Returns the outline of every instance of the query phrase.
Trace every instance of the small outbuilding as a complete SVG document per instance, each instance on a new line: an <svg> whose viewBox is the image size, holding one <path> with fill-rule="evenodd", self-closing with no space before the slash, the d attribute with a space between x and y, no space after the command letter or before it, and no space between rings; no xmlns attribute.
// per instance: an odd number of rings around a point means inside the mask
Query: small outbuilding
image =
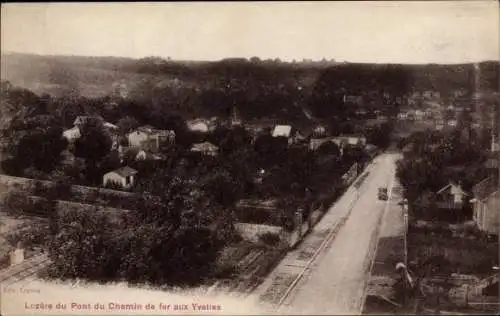
<svg viewBox="0 0 500 316"><path fill-rule="evenodd" d="M132 168L126 166L106 173L103 177L103 185L115 184L127 189L132 187L134 184L134 177L138 171Z"/></svg>

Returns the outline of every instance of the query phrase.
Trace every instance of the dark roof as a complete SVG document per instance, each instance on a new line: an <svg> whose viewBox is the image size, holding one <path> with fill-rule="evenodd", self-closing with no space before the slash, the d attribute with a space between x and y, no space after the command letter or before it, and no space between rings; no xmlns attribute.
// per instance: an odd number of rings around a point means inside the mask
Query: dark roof
<svg viewBox="0 0 500 316"><path fill-rule="evenodd" d="M491 176L483 180L474 186L472 190L474 194L474 195L477 199L481 200L487 197L494 192L499 189L499 187L498 176Z"/></svg>
<svg viewBox="0 0 500 316"><path fill-rule="evenodd" d="M116 173L123 177L132 176L130 175L135 175L138 171L134 169L127 166L123 167L122 167L113 171L110 171Z"/></svg>

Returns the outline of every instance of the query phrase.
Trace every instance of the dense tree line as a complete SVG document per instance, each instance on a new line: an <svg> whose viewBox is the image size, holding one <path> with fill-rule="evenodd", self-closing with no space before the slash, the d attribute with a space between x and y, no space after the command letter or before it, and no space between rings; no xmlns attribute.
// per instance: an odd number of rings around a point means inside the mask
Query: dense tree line
<svg viewBox="0 0 500 316"><path fill-rule="evenodd" d="M221 127L206 135L193 133L187 130L184 119L165 110L146 112L140 110L142 105L130 100L118 99L114 107L119 107L119 114L112 122L119 126L123 134L140 125L147 123L159 128L172 129L176 132L176 146L164 148L164 153L169 159L161 162L136 162L125 157L125 162L140 171L142 178L147 180L158 170L170 171L177 167L179 161L194 155L186 151L193 142L210 141L219 147L220 157L216 159L217 167L204 168L210 171L222 168L235 179L225 179L231 183L245 183L244 187L235 192L248 192L251 180L259 169L267 170L263 184L269 188L268 195L272 192L279 195L296 194L296 186L301 193L307 185L307 171L312 175L313 155L304 150L288 147L287 139L281 137L275 138L268 135L259 136L253 144L248 133L242 126L232 129ZM116 155L110 154L111 140L99 119L89 119L81 128L81 136L70 149L75 156L81 158L84 164L71 167L60 167L61 153L67 145L61 135L65 122L72 122L77 116L82 114L106 116L107 111L112 111L114 106L107 106L112 100L105 98L100 99L41 97L24 92L34 104L46 104L42 113L31 113L14 117L8 129L10 144L9 152L13 158L4 163L5 169L15 175L23 175L23 169L33 167L41 172L49 173L59 168L78 182L83 171L85 178L82 184L93 185L99 184L105 172L119 167L121 163ZM7 98L11 102L21 109L26 107L24 99ZM347 152L344 161L358 161L360 157ZM193 166L208 165L206 161L201 163L194 160ZM139 180L139 187L147 185ZM269 179L278 179L279 184Z"/></svg>
<svg viewBox="0 0 500 316"><path fill-rule="evenodd" d="M109 111L110 115L113 111L126 112L140 121L153 119L161 116L149 115L150 111L175 113L184 116L228 116L230 108L237 107L244 118L267 117L275 116L296 122L307 120L299 108L308 107L319 117L344 116L352 107L346 107L342 100L344 94L361 96L364 103L379 107L383 105L392 106L396 97L409 94L414 91L437 90L445 97L451 97L456 87L464 87L469 95L477 88L471 80L475 77L473 64L455 65L379 65L343 63L337 64L286 63L278 61L262 61L258 59L232 59L215 62L180 62L159 58L147 58L139 60L114 58L54 57L14 55L6 59L6 66L9 60L37 60L28 64L42 65L40 71L51 73L49 83L64 90L59 94L68 98L75 97L75 91L83 92L86 86L95 84L95 80L83 78L76 70L78 66L96 70L116 73L137 74L139 78L125 80L129 96L128 101ZM499 67L495 62L480 63L480 88L491 92L497 90ZM112 86L110 81L119 82L123 79L105 77L103 85ZM383 93L389 94L391 100L387 100ZM111 115L105 119L115 117Z"/></svg>
<svg viewBox="0 0 500 316"><path fill-rule="evenodd" d="M466 192L471 192L472 186L492 174L484 164L487 158L487 151L476 138L471 138L461 128L450 132L419 132L412 135L400 145L405 148L404 158L397 162L397 176L404 189L404 194L415 211L419 210L423 212L427 209L432 213L432 206L435 201L435 193L450 182L459 183Z"/></svg>

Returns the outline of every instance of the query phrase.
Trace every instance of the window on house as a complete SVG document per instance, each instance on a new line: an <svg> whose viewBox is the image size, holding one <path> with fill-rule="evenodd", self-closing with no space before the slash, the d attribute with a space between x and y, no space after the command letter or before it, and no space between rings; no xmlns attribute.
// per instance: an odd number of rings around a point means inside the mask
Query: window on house
<svg viewBox="0 0 500 316"><path fill-rule="evenodd" d="M126 184L127 185L129 185L131 181L131 176L127 176L126 178L125 176Z"/></svg>

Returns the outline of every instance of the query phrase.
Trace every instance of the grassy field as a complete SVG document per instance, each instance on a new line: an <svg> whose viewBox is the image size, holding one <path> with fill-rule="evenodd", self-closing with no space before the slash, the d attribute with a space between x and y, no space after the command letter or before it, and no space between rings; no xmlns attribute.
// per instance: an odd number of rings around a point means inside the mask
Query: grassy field
<svg viewBox="0 0 500 316"><path fill-rule="evenodd" d="M421 280L426 294L425 307L435 310L440 309L461 312L471 312L470 308L465 307L466 301L463 295L451 295L457 293L465 292L463 287L474 286L481 279L491 276L493 272L492 267L498 264L499 252L498 243L486 241L480 238L471 236L467 237L455 237L450 234L443 235L436 232L418 231L410 229L408 237L408 253L410 266L416 274L423 274L427 269L427 275ZM477 307L474 313L478 313L491 311L492 305L485 305ZM433 263L424 264L429 260L437 260ZM492 298L484 296L482 299L486 300ZM425 268L425 266L433 268Z"/></svg>
<svg viewBox="0 0 500 316"><path fill-rule="evenodd" d="M374 264L371 272L373 276L380 276L395 275L395 267L397 263L402 261L402 255L404 251L404 236L392 236L390 237L381 237L378 242L377 252L374 260Z"/></svg>
<svg viewBox="0 0 500 316"><path fill-rule="evenodd" d="M480 276L486 276L490 274L493 266L498 264L499 253L498 244L477 239L461 237L444 237L437 234L433 234L425 232L413 232L410 230L408 237L408 248L409 262L415 262L422 263L431 258L440 256L444 257L449 267L453 273L468 274Z"/></svg>

